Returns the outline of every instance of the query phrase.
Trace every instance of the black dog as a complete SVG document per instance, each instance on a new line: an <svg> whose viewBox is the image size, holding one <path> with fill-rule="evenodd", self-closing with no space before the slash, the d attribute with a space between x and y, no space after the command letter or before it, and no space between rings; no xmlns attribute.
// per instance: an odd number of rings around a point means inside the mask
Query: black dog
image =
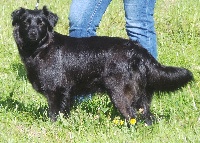
<svg viewBox="0 0 200 143"><path fill-rule="evenodd" d="M136 111L140 108L144 109L143 114L145 121L149 126L152 122L151 120L150 105L154 91L173 91L185 85L194 78L193 77L192 73L187 69L175 67L167 67L160 64L143 48L136 42L119 38L101 37L79 38L72 38L53 31L53 28L56 24L58 19L57 15L47 10L44 6L42 10L30 10L22 8L15 10L12 14L14 30L14 37L18 47L19 53L27 71L27 75L34 89L47 97L49 108L49 115L52 120L55 121L59 112L64 113L67 117L73 104L73 96L78 95L82 95L99 91L107 93L115 106L126 119L136 118Z"/></svg>

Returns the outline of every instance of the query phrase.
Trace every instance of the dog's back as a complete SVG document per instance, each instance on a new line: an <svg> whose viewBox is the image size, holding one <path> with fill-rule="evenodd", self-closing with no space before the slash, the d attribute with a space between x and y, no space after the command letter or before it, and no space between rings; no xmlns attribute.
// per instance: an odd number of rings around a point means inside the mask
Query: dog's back
<svg viewBox="0 0 200 143"><path fill-rule="evenodd" d="M193 79L192 73L188 70L184 68L168 66L164 66L159 63L149 54L147 50L143 48L136 42L119 38L101 37L79 38L71 38L64 35L63 40L67 46L66 50L66 54L64 59L70 63L68 69L73 69L76 76L75 75L76 80L81 79L87 75L87 82L91 81L98 78L102 80L103 76L107 76L125 72L129 71L133 73L139 72L145 76L147 84L147 88L151 89L154 91L173 91L178 89L182 87L186 84ZM62 35L57 33L59 37ZM86 81L86 79L83 80Z"/></svg>

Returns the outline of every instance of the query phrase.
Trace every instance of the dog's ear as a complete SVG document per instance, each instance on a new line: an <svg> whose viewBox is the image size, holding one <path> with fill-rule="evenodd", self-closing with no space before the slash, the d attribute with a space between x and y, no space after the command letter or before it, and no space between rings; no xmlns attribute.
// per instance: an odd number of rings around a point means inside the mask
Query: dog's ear
<svg viewBox="0 0 200 143"><path fill-rule="evenodd" d="M58 20L58 16L55 14L49 11L46 6L44 6L42 12L43 10L43 13L47 18L50 24L51 28L55 27L56 24Z"/></svg>
<svg viewBox="0 0 200 143"><path fill-rule="evenodd" d="M19 23L21 17L26 11L24 8L20 8L20 9L13 11L11 15L12 19L12 25L14 26Z"/></svg>

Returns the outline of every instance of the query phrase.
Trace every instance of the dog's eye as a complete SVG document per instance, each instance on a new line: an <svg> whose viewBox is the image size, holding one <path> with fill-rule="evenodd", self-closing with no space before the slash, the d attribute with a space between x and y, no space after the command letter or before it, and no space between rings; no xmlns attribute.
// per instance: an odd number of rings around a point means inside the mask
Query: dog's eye
<svg viewBox="0 0 200 143"><path fill-rule="evenodd" d="M42 20L38 19L37 21L37 25L41 27L42 25L43 27L44 23Z"/></svg>
<svg viewBox="0 0 200 143"><path fill-rule="evenodd" d="M23 25L29 26L31 24L31 20L29 19L25 19L23 23L25 24Z"/></svg>
<svg viewBox="0 0 200 143"><path fill-rule="evenodd" d="M23 25L29 26L30 23L27 21L22 22L25 24Z"/></svg>
<svg viewBox="0 0 200 143"><path fill-rule="evenodd" d="M43 22L39 22L38 24L39 26L43 26L45 24Z"/></svg>

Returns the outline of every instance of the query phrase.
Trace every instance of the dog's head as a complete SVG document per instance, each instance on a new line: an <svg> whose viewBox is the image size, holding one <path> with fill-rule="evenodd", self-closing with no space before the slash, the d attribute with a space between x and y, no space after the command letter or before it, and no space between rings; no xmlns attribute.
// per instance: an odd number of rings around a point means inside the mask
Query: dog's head
<svg viewBox="0 0 200 143"><path fill-rule="evenodd" d="M19 9L14 11L11 16L12 16L12 25L15 27L19 28L19 36L27 42L38 42L42 40L47 34L47 32L52 32L53 28L56 24L58 20L58 19L57 15L51 12L44 6L42 10L32 10L21 8Z"/></svg>

